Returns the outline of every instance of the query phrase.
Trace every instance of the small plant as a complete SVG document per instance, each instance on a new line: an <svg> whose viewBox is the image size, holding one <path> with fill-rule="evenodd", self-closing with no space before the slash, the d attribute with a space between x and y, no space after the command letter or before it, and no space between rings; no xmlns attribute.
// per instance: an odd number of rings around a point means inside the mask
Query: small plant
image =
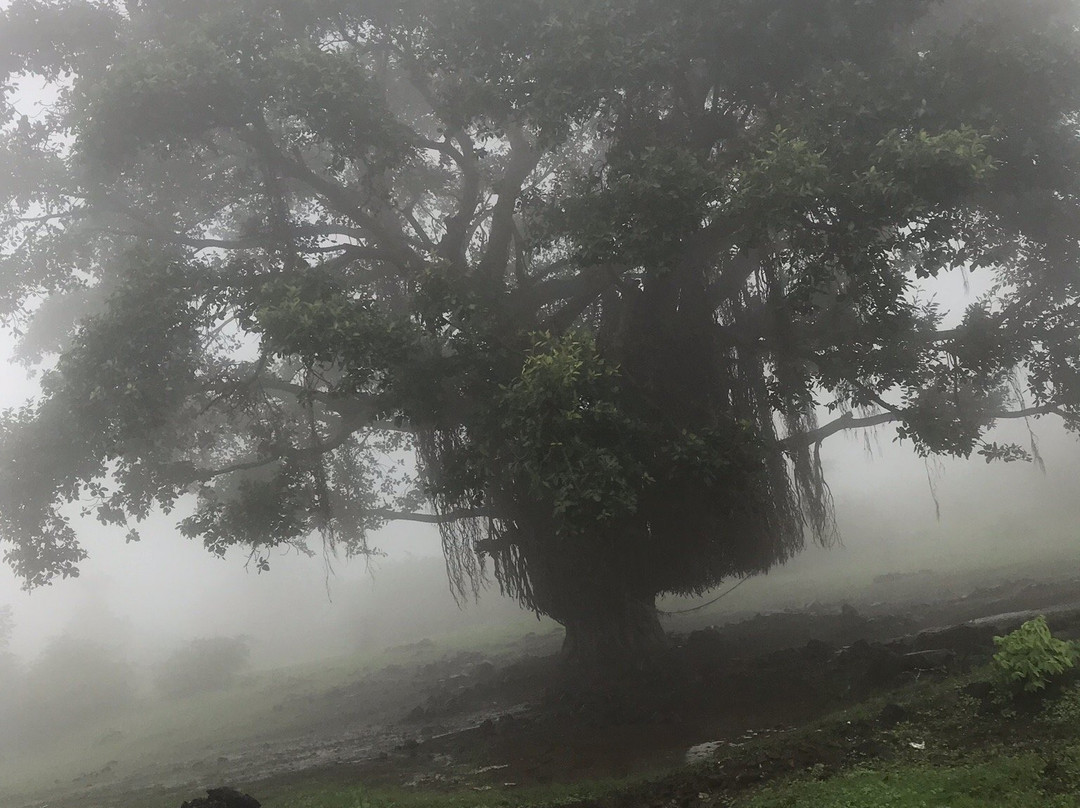
<svg viewBox="0 0 1080 808"><path fill-rule="evenodd" d="M1044 690L1054 679L1073 669L1080 655L1080 649L1077 644L1054 638L1043 615L1026 622L1018 629L1007 635L993 638L998 651L993 658L992 669L998 682L1008 688L1019 688L1027 693L1033 693Z"/></svg>

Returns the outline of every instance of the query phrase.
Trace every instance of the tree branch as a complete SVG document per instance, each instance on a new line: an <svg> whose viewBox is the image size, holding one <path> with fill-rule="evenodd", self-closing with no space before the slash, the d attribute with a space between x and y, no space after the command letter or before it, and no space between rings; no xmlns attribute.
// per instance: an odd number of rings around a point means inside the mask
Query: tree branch
<svg viewBox="0 0 1080 808"><path fill-rule="evenodd" d="M498 200L493 209L487 246L479 267L480 274L489 277L499 277L507 266L509 250L515 229L513 214L522 185L538 164L542 153L533 148L522 128L509 128L508 135L511 145L511 156L509 164L494 189L498 196Z"/></svg>
<svg viewBox="0 0 1080 808"><path fill-rule="evenodd" d="M400 228L388 227L386 221L380 221L365 210L363 204L348 189L316 173L300 160L284 153L273 141L264 122L262 126L253 126L239 132L239 136L260 155L276 164L285 175L306 185L340 214L358 223L363 229L364 235L380 243L387 252L386 259L399 262L400 268L410 271L419 271L424 265L424 261L414 250Z"/></svg>
<svg viewBox="0 0 1080 808"><path fill-rule="evenodd" d="M787 450L800 448L820 443L838 432L861 428L866 428L904 420L905 413L901 410L894 410L861 418L857 418L849 412L816 429L788 436L779 442L782 449ZM1065 417L1059 404L1047 404L1018 410L1004 410L988 414L991 420L1001 420L1026 418L1049 414L1054 414Z"/></svg>
<svg viewBox="0 0 1080 808"><path fill-rule="evenodd" d="M457 510L442 514L430 514L403 512L382 508L377 508L367 512L373 515L392 521L408 521L429 524L444 524L464 519L479 518L488 518L491 514L485 510Z"/></svg>
<svg viewBox="0 0 1080 808"><path fill-rule="evenodd" d="M542 328L557 333L562 333L595 302L604 291L619 283L620 275L623 269L617 266L607 265L596 267L589 274L582 273L572 278L549 281L543 285L548 296L556 291L560 294L555 300L565 300L565 304L544 321ZM532 298L537 305L544 303L544 295Z"/></svg>
<svg viewBox="0 0 1080 808"><path fill-rule="evenodd" d="M439 250L443 257L456 264L463 266L471 223L481 198L481 181L479 164L475 156L475 146L466 132L459 130L455 134L461 149L455 150L447 144L447 149L444 153L450 154L461 169L461 197L457 211L443 221L445 231L439 245Z"/></svg>

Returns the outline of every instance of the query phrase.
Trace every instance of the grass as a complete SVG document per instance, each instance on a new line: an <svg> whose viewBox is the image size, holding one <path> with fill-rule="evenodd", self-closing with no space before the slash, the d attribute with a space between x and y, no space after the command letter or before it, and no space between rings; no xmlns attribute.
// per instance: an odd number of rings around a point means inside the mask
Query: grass
<svg viewBox="0 0 1080 808"><path fill-rule="evenodd" d="M667 804L762 808L1080 808L1080 683L1047 700L1038 711L1019 714L1008 710L982 709L963 687L988 675L984 671L944 681L917 683L836 714L816 724L742 748L726 763L747 764L781 755L785 746L802 745L812 738L841 736L845 727L872 720L886 700L900 701L912 717L894 728L874 730L885 751L881 756L838 767L815 766L794 776L777 778L757 788L700 793L710 776L708 767L685 768L650 779L603 781L523 789L464 790L440 792L397 789L370 789L357 784L299 784L260 793L265 808L525 808L592 805L617 808Z"/></svg>
<svg viewBox="0 0 1080 808"><path fill-rule="evenodd" d="M963 684L987 678L987 670L970 676L910 689L903 697L914 719L881 734L893 749L892 758L864 763L828 776L813 770L784 781L775 782L730 803L731 808L969 808L1080 808L1080 683L1046 699L1036 711L1018 711L1003 702L988 709L966 693ZM864 716L873 713L862 706L845 715Z"/></svg>
<svg viewBox="0 0 1080 808"><path fill-rule="evenodd" d="M893 766L856 770L822 781L804 781L767 788L757 795L735 804L740 808L875 808L1018 808L1022 806L1049 808L1073 808L1080 805L1080 794L1048 794L1044 780L1046 761L1037 754L1030 753L971 765L938 766L926 765Z"/></svg>
<svg viewBox="0 0 1080 808"><path fill-rule="evenodd" d="M878 757L776 777L758 789L708 792L709 774L687 769L636 778L524 787L389 788L356 782L345 771L299 775L290 780L236 785L258 796L265 808L525 808L598 805L621 808L664 804L658 794L681 793L685 804L734 808L953 808L1013 806L1080 807L1080 684L1057 696L1038 715L974 714L977 704L961 690L969 679L918 682L781 737L773 735L731 754L768 757L780 744L798 742L852 723L873 724L885 701L901 702L911 718L893 729L873 729L888 751ZM11 793L77 789L72 777L120 759L120 774L157 767L164 761L217 755L216 749L303 728L309 701L390 665L419 666L466 648L492 655L520 649L519 640L530 630L546 638L551 626L524 620L511 626L473 628L429 645L392 649L251 675L239 688L157 705L69 736L46 755L0 768L0 789ZM189 790L128 795L103 802L67 800L62 804L116 808L173 808L195 795ZM926 741L924 751L910 747Z"/></svg>
<svg viewBox="0 0 1080 808"><path fill-rule="evenodd" d="M529 808L594 805L621 808L661 804L657 795L684 792L687 803L732 808L1035 808L1080 808L1080 683L1047 701L1038 712L1019 715L998 711L977 711L975 701L963 691L965 683L986 676L981 673L945 681L917 683L836 714L812 726L750 744L732 754L749 762L782 753L783 744L802 744L824 732L829 738L848 725L871 721L887 698L902 703L912 717L894 728L874 730L887 749L884 755L837 768L814 767L792 777L776 779L758 788L725 793L722 787L702 801L699 790L707 769L683 769L661 775L542 786L447 789L370 787L341 775L304 776L292 782L253 784L246 789L257 795L265 808ZM109 802L110 808L173 808L192 793L130 795L127 801Z"/></svg>

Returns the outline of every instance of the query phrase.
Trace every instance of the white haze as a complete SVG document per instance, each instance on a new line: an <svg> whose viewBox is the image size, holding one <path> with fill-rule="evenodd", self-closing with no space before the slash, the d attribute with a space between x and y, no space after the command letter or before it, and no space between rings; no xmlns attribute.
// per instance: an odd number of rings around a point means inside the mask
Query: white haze
<svg viewBox="0 0 1080 808"><path fill-rule="evenodd" d="M289 554L271 556L271 572L258 575L238 551L221 560L176 533L174 516L157 516L144 528L142 543L125 545L122 532L82 519L80 529L90 554L80 576L27 594L7 568L0 563L0 606L12 606L15 622L12 651L28 660L51 639L67 632L122 648L136 659L158 658L178 643L198 637L247 635L256 664L285 664L416 640L427 634L510 619L519 613L491 587L480 604L458 609L441 571L439 538L433 527L398 523L374 535L372 544L387 554L369 561L336 559L330 572L321 553L312 558ZM966 558L971 564L1077 550L1075 526L1080 520L1076 483L1080 469L1080 444L1049 419L1034 424L1046 462L1045 475L1034 464L985 464L979 460L922 462L907 447L894 445L892 428L836 436L827 441L822 454L835 497L843 544L828 550L813 547L786 568L748 583L730 603L784 602L785 592L802 598L819 578L850 577L853 583L879 573L917 570ZM37 388L22 368L6 363L0 366L0 407L22 404ZM939 297L958 312L974 293L956 278L935 287ZM1011 422L996 439L1028 442L1026 425ZM14 342L8 336L2 353L9 355Z"/></svg>
<svg viewBox="0 0 1080 808"><path fill-rule="evenodd" d="M220 560L175 532L176 517L158 516L143 530L143 542L125 546L122 531L104 529L92 520L81 520L80 530L91 557L82 565L82 576L28 594L0 562L0 607L12 606L15 623L11 649L24 660L33 657L50 639L68 633L120 647L136 658L156 658L177 644L196 637L248 635L256 663L283 664L414 640L427 633L509 619L519 613L491 587L479 604L459 610L440 571L440 542L434 528L412 524L394 524L373 537L372 543L388 555L368 561L337 559L329 575L322 556L272 555L270 573L256 574L239 551ZM854 581L882 572L915 570L964 556L973 561L1018 555L1017 544L1029 552L1076 550L1074 525L1080 522L1080 499L1077 495L1080 446L1047 420L1037 426L1048 467L1045 476L1034 466L1019 464L987 466L979 461L942 461L928 466L905 447L893 447L893 429L836 436L825 443L823 455L836 503L844 545L827 550L811 548L784 569L748 583L730 600L733 605L784 601L785 592L812 592L815 580L848 576ZM0 331L0 407L17 406L35 394L36 384L23 369L9 363L14 340ZM955 274L928 287L951 312L953 321L979 291L979 277L972 288ZM15 100L21 112L35 118L50 99L46 86L26 85ZM1011 424L1000 440L1028 440L1023 424ZM940 519L930 489L936 484Z"/></svg>

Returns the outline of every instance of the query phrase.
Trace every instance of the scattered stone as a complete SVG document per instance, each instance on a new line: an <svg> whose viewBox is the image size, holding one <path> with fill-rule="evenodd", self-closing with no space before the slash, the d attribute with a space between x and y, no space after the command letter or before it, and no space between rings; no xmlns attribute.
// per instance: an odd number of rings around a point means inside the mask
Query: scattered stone
<svg viewBox="0 0 1080 808"><path fill-rule="evenodd" d="M963 656L992 651L995 629L991 626L978 626L967 624L937 630L921 632L915 639L915 650L950 649Z"/></svg>
<svg viewBox="0 0 1080 808"><path fill-rule="evenodd" d="M230 787L208 789L206 797L184 802L180 808L261 808L261 804L251 796L242 793Z"/></svg>
<svg viewBox="0 0 1080 808"><path fill-rule="evenodd" d="M707 762L712 760L716 757L716 753L727 745L724 741L712 741L696 745L687 750L685 754L685 760L687 764L695 764Z"/></svg>
<svg viewBox="0 0 1080 808"><path fill-rule="evenodd" d="M920 672L931 671L946 671L956 657L956 652L950 649L928 649L930 650L918 651L904 654L902 658L906 669Z"/></svg>

